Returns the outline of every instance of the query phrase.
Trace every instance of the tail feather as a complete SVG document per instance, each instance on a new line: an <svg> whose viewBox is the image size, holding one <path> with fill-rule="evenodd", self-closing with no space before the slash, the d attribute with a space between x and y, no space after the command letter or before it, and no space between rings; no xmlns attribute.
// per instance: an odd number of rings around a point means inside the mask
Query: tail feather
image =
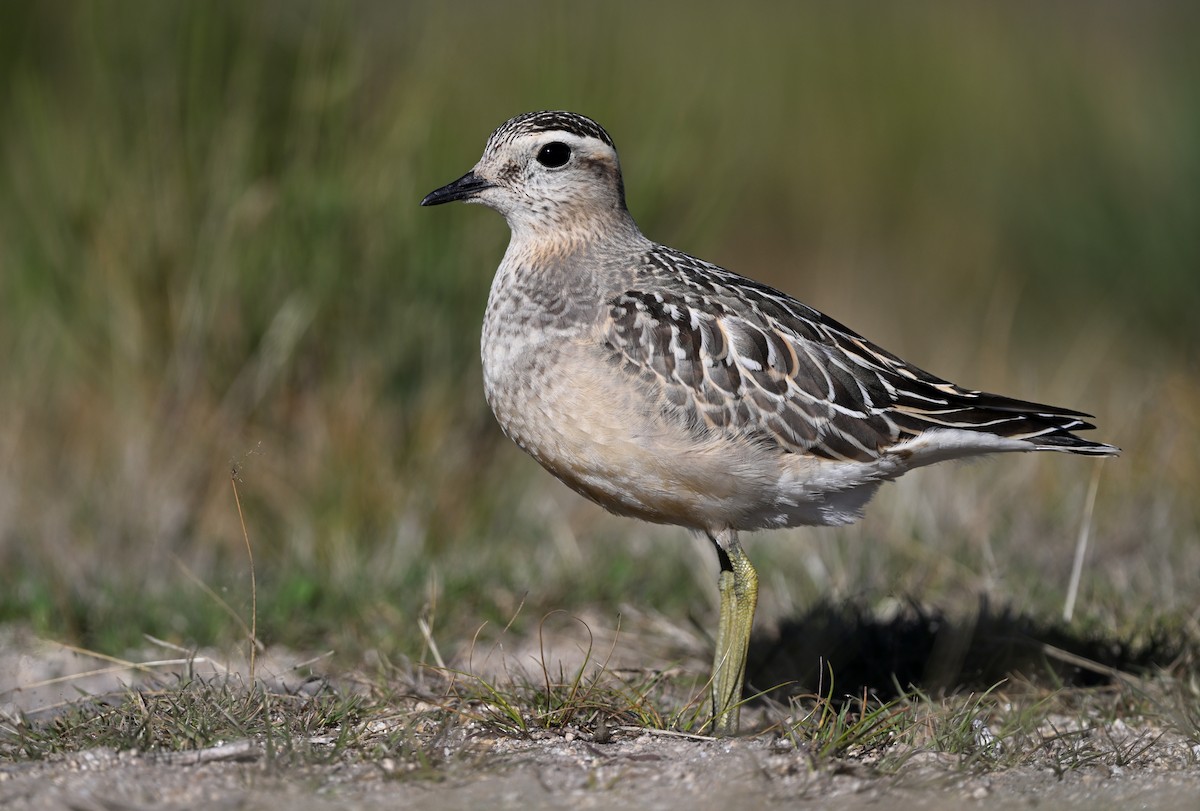
<svg viewBox="0 0 1200 811"><path fill-rule="evenodd" d="M1121 453L1118 447L1078 437L1072 432L1094 429L1090 414L1069 409L983 392L960 390L953 393L943 393L943 402L931 408L928 401L898 401L895 417L902 428L919 435L923 431L949 428L989 434L1030 443L1034 449L1097 456L1111 456Z"/></svg>
<svg viewBox="0 0 1200 811"><path fill-rule="evenodd" d="M1094 456L1114 456L1120 453L1121 449L1115 446L1085 439L1068 432L1033 437L1028 440L1033 445L1035 450L1055 451Z"/></svg>

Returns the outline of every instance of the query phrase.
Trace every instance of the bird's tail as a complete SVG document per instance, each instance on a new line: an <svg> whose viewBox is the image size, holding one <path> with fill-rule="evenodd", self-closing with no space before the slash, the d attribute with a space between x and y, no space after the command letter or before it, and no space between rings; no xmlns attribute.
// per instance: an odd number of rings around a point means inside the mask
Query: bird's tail
<svg viewBox="0 0 1200 811"><path fill-rule="evenodd" d="M1073 432L1094 429L1092 415L1068 409L977 391L958 390L953 392L943 392L940 402L930 401L906 403L900 423L918 433L931 429L956 429L984 433L1029 443L1033 449L1096 456L1112 456L1121 453L1117 447L1079 437Z"/></svg>

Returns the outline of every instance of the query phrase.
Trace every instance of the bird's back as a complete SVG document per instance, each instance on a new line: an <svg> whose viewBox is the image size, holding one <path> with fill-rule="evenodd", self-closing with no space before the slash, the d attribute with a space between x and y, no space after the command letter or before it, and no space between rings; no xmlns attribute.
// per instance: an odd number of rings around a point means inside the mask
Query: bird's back
<svg viewBox="0 0 1200 811"><path fill-rule="evenodd" d="M1056 450L1097 455L1115 454L1116 448L1076 436L1073 432L1094 427L1081 412L964 388L911 365L831 318L781 292L665 246L654 246L643 255L634 285L611 298L605 338L615 353L660 393L664 410L703 426L752 435L788 453L806 454L829 460L868 462L884 455L910 453L939 433L962 432L954 444L963 455L998 450ZM996 440L1024 443L999 448Z"/></svg>

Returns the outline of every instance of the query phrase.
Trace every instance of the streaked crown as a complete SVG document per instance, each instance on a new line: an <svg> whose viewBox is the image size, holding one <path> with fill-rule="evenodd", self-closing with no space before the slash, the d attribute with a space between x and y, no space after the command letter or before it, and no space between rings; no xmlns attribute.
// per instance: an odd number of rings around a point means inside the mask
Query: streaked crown
<svg viewBox="0 0 1200 811"><path fill-rule="evenodd" d="M509 120L496 129L489 139L489 144L509 142L520 135L548 132L562 132L582 138L595 138L615 149L615 145L607 132L593 120L585 116L567 111L536 111L519 115Z"/></svg>

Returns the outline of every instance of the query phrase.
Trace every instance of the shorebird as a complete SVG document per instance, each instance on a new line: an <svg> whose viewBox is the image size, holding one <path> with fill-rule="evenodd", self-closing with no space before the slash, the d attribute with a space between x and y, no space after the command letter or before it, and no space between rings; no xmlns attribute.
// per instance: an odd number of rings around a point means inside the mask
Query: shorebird
<svg viewBox="0 0 1200 811"><path fill-rule="evenodd" d="M1048 450L1096 456L1115 455L1118 448L1079 437L1072 432L1092 428L1088 414L964 388L907 363L837 321L775 289L644 237L627 209L617 151L608 133L591 118L561 110L519 114L494 130L473 170L422 199L423 206L459 201L484 204L504 215L512 237L491 285L481 338L485 395L504 433L567 486L615 513L690 529L710 538L718 556L720 609L711 682L712 732L732 735L738 728L748 642L757 601L757 573L739 543L738 532L803 525L838 525L854 521L881 484L921 465L997 452Z"/></svg>

